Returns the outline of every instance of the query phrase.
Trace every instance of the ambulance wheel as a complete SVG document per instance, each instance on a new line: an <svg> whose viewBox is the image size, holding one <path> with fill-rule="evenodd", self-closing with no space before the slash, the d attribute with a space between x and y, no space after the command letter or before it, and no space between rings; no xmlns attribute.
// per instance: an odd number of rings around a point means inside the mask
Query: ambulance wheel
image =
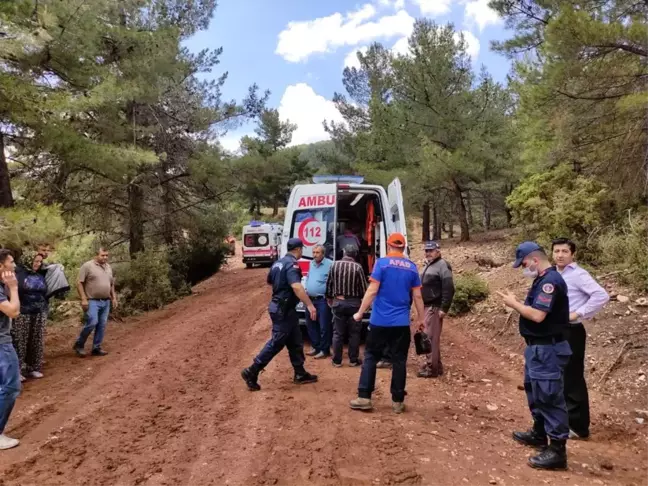
<svg viewBox="0 0 648 486"><path fill-rule="evenodd" d="M249 269L253 267L253 264L251 263L246 263L246 268Z"/></svg>

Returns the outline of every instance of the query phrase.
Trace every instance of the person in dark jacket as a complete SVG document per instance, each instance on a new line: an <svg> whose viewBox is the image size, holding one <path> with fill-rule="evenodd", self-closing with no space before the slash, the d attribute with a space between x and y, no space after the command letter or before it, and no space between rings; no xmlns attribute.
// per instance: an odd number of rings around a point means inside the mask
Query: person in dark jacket
<svg viewBox="0 0 648 486"><path fill-rule="evenodd" d="M23 254L17 267L17 275L20 303L20 315L16 318L11 330L13 343L20 362L20 370L24 367L28 377L39 379L43 377L42 368L44 349L44 335L49 309L45 276L41 271L43 255L32 251L28 251ZM25 379L21 372L21 381Z"/></svg>
<svg viewBox="0 0 648 486"><path fill-rule="evenodd" d="M432 344L431 351L426 357L426 361L418 373L418 377L429 378L437 377L443 374L443 367L440 354L440 340L444 318L451 306L455 290L451 266L442 258L439 243L429 240L425 245L425 254L427 262L421 273L422 293L425 310L425 318L424 322L425 330Z"/></svg>

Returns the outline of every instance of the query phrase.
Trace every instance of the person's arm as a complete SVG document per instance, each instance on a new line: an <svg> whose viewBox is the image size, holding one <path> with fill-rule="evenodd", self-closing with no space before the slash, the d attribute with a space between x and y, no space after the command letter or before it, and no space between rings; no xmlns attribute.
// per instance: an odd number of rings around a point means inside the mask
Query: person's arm
<svg viewBox="0 0 648 486"><path fill-rule="evenodd" d="M359 266L358 270L356 273L357 284L363 294L366 292L367 288L367 281L365 273L362 267L363 266Z"/></svg>
<svg viewBox="0 0 648 486"><path fill-rule="evenodd" d="M304 305L305 305L309 312L312 320L315 320L317 312L311 300L307 294L305 289L301 283L292 283L291 286L295 294Z"/></svg>
<svg viewBox="0 0 648 486"><path fill-rule="evenodd" d="M81 299L81 305L83 310L86 311L88 310L88 299L87 295L85 291L84 285L88 274L87 267L84 263L81 267L79 271L79 275L77 283L77 290Z"/></svg>
<svg viewBox="0 0 648 486"><path fill-rule="evenodd" d="M357 313L353 316L356 321L361 321L364 314L373 302L378 292L380 286L380 282L376 281L371 281L371 282L365 293L360 307Z"/></svg>
<svg viewBox="0 0 648 486"><path fill-rule="evenodd" d="M589 319L599 312L609 300L609 295L593 278L587 271L582 270L582 272L577 280L576 284L579 290L589 296L588 300L580 307L570 314L570 320L585 319Z"/></svg>
<svg viewBox="0 0 648 486"><path fill-rule="evenodd" d="M441 295L442 299L440 315L441 318L445 317L451 306L455 291L453 277L451 268L447 264L443 266L440 277L441 277Z"/></svg>
<svg viewBox="0 0 648 486"><path fill-rule="evenodd" d="M114 278L113 279L111 285L111 304L114 310L115 309L119 306L119 303L115 289Z"/></svg>
<svg viewBox="0 0 648 486"><path fill-rule="evenodd" d="M20 303L18 291L18 282L14 273L7 271L0 274L0 280L6 284L9 290L8 300L4 293L5 292L0 293L0 311L11 319L14 319L20 315Z"/></svg>
<svg viewBox="0 0 648 486"><path fill-rule="evenodd" d="M422 330L423 326L423 323L425 315L424 304L423 300L422 295L421 287L417 287L412 289L412 293L413 301L417 314L417 318L419 322L419 326Z"/></svg>
<svg viewBox="0 0 648 486"><path fill-rule="evenodd" d="M516 296L512 292L508 291L505 293L497 291L497 293L502 297L505 305L518 312L521 316L534 322L539 323L543 321L550 310L553 302L553 297L551 297L551 302L539 304L544 307L548 307L546 311L529 306L517 300ZM543 292L541 292L534 302L534 305L538 305L538 299L542 294L547 295Z"/></svg>
<svg viewBox="0 0 648 486"><path fill-rule="evenodd" d="M332 264L327 277L326 286L325 296L329 305L332 305L332 300L334 297L333 292L334 288L335 270L335 264Z"/></svg>

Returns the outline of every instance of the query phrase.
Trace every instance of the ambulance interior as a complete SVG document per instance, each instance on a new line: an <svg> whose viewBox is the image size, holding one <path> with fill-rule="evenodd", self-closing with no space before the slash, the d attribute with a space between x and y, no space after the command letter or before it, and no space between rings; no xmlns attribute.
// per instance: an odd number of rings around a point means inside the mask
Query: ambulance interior
<svg viewBox="0 0 648 486"><path fill-rule="evenodd" d="M337 201L337 224L336 233L338 237L344 234L345 230L349 229L359 238L361 243L359 259L367 275L372 268L376 260L380 255L380 224L383 220L382 206L377 192L355 190L353 191L339 191ZM342 258L342 248L336 248L335 260Z"/></svg>

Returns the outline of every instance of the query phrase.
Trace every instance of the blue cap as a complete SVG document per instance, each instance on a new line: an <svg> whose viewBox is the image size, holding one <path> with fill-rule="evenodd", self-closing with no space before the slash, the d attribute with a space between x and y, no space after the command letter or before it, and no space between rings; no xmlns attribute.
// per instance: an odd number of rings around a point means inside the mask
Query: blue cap
<svg viewBox="0 0 648 486"><path fill-rule="evenodd" d="M425 243L424 250L435 250L440 249L440 245L436 242L434 241L426 241Z"/></svg>
<svg viewBox="0 0 648 486"><path fill-rule="evenodd" d="M513 265L513 268L517 268L521 266L524 259L531 253L535 251L544 251L542 247L535 242L531 241L525 241L519 245L516 249L516 253L515 255L516 259Z"/></svg>
<svg viewBox="0 0 648 486"><path fill-rule="evenodd" d="M297 248L302 248L304 245L301 239L297 238L292 238L288 240L287 245L287 251L291 251Z"/></svg>

